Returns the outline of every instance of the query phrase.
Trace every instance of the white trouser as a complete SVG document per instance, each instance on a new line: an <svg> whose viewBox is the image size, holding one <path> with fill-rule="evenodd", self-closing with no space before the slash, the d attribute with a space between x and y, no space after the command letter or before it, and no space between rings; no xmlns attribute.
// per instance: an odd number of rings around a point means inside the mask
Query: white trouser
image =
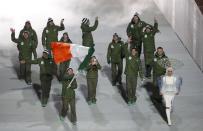
<svg viewBox="0 0 203 131"><path fill-rule="evenodd" d="M176 94L170 93L165 93L164 95L163 93L163 97L165 102L166 109L166 113L169 126L170 124L171 126L171 120L170 116L173 102L175 95Z"/></svg>

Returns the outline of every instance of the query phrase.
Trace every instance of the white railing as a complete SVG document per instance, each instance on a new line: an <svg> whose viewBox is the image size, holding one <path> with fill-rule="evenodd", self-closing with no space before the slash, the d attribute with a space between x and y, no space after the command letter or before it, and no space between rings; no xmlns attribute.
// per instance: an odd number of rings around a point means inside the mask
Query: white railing
<svg viewBox="0 0 203 131"><path fill-rule="evenodd" d="M153 0L171 25L174 30L183 43L194 60L203 72L203 16L200 11L195 1L193 0Z"/></svg>

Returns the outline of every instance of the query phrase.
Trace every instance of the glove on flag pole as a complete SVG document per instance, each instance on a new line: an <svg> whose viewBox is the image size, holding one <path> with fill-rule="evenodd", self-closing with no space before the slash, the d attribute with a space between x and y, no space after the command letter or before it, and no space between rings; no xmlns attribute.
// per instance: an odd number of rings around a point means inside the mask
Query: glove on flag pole
<svg viewBox="0 0 203 131"><path fill-rule="evenodd" d="M89 50L89 47L82 46L78 44L72 44L61 42L52 42L51 45L53 55L54 59L54 62L58 64L59 63L69 60L72 58L78 57L79 58L83 57L87 55Z"/></svg>

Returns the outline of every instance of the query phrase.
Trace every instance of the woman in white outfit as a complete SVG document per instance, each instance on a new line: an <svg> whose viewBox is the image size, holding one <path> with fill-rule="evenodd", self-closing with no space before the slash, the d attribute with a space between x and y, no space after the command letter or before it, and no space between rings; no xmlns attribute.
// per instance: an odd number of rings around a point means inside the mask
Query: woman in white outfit
<svg viewBox="0 0 203 131"><path fill-rule="evenodd" d="M173 69L172 67L168 67L166 71L166 75L165 75L162 77L161 78L158 83L159 83L160 91L160 96L161 94L165 102L166 112L168 124L170 126L172 124L171 121L170 114L171 116L172 106L175 95L178 95L180 91L180 87L182 84L182 78L174 75Z"/></svg>

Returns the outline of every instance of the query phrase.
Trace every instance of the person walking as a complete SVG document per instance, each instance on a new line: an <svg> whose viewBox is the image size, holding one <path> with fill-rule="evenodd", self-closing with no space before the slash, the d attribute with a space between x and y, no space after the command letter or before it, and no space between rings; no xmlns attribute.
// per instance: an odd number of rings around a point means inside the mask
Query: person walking
<svg viewBox="0 0 203 131"><path fill-rule="evenodd" d="M170 126L172 125L171 118L171 114L174 100L175 96L179 94L180 92L180 88L182 84L182 78L178 76L177 77L174 73L174 71L172 67L168 67L166 71L166 75L162 77L161 78L159 81L160 94L163 98L165 103L166 110L166 114L169 127Z"/></svg>

